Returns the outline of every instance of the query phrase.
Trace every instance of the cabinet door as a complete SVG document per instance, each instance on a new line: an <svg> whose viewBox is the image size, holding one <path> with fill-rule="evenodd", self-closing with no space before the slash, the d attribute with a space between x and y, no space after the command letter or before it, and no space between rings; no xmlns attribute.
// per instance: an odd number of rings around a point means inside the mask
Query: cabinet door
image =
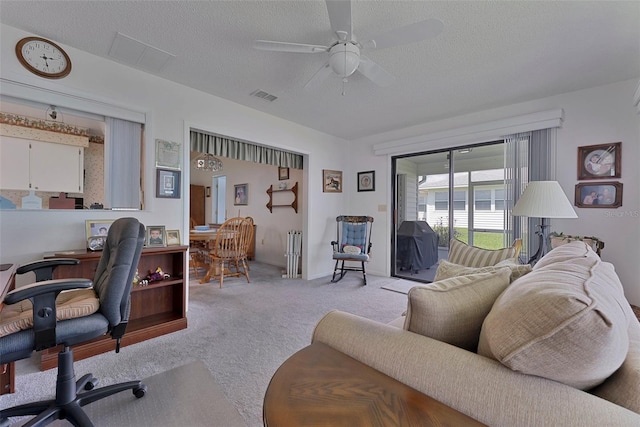
<svg viewBox="0 0 640 427"><path fill-rule="evenodd" d="M35 141L31 141L30 164L30 170L32 189L42 191L81 193L83 189L83 147L68 145Z"/></svg>
<svg viewBox="0 0 640 427"><path fill-rule="evenodd" d="M29 142L22 139L3 136L0 139L0 188L8 190L29 190Z"/></svg>

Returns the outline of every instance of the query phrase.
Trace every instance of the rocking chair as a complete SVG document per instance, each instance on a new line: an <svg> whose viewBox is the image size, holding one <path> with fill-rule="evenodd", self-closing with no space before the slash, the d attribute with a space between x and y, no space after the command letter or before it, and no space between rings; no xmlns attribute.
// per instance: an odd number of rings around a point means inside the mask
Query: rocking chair
<svg viewBox="0 0 640 427"><path fill-rule="evenodd" d="M348 271L362 271L364 283L366 285L366 277L365 264L369 259L369 255L372 244L370 240L373 218L369 216L347 216L343 215L336 218L337 226L337 236L336 240L331 242L333 249L333 259L336 260L333 275L331 282L334 283L340 281ZM361 266L345 266L345 262L357 262Z"/></svg>

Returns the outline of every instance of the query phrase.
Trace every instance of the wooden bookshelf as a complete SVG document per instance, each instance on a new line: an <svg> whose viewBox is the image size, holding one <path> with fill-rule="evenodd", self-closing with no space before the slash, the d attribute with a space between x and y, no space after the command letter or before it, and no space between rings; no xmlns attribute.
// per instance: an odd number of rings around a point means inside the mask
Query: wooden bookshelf
<svg viewBox="0 0 640 427"><path fill-rule="evenodd" d="M138 266L139 276L144 277L159 266L170 278L143 286L137 286L132 289L130 317L126 332L121 341L121 347L136 343L187 328L186 307L186 284L185 279L187 275L185 259L188 246L170 246L164 247L143 248ZM55 279L77 277L93 279L95 271L101 255L101 251L74 250L46 254L44 258L75 258L81 261L77 266L59 266L54 273ZM88 342L73 346L75 360L79 360L109 351L115 350L115 341L108 334ZM60 350L60 346L41 351L40 370L46 370L57 366L57 355Z"/></svg>

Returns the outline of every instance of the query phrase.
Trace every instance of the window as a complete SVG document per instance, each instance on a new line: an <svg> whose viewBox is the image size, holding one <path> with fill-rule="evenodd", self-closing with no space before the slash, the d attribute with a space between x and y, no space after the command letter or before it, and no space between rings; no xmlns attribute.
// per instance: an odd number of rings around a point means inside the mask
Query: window
<svg viewBox="0 0 640 427"><path fill-rule="evenodd" d="M474 190L474 205L476 210L491 210L491 190Z"/></svg>
<svg viewBox="0 0 640 427"><path fill-rule="evenodd" d="M446 191L442 191L438 192L435 192L435 210L448 210L448 192Z"/></svg>
<svg viewBox="0 0 640 427"><path fill-rule="evenodd" d="M504 210L505 208L505 200L504 202L505 196L505 190L503 189L496 189L495 192L495 210Z"/></svg>
<svg viewBox="0 0 640 427"><path fill-rule="evenodd" d="M454 194L453 206L454 210L465 210L466 208L466 192L464 191L455 191Z"/></svg>

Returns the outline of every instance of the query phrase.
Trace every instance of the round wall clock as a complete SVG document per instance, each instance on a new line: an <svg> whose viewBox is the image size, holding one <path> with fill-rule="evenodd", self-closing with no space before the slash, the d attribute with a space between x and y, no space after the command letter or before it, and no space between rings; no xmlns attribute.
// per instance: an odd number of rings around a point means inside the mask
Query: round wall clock
<svg viewBox="0 0 640 427"><path fill-rule="evenodd" d="M68 55L61 47L49 40L38 37L27 37L20 40L16 45L15 51L18 59L23 66L31 72L41 77L53 79L58 79L66 76L70 73L72 66L71 61Z"/></svg>

